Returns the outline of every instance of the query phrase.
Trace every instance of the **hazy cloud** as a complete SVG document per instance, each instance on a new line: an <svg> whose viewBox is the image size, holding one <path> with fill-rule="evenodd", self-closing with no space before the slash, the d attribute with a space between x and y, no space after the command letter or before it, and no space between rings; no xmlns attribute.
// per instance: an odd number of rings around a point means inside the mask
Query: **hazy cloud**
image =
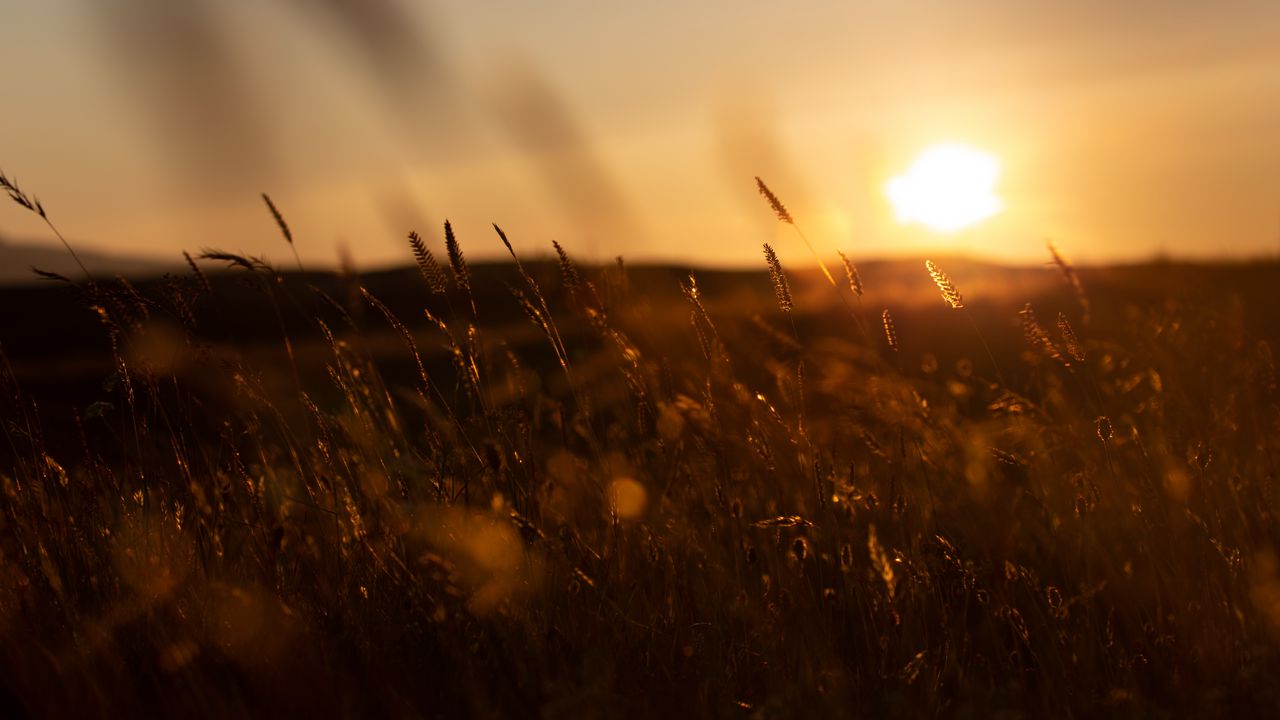
<svg viewBox="0 0 1280 720"><path fill-rule="evenodd" d="M546 78L542 77L529 62L509 62L498 73L490 97L496 118L518 150L531 161L539 179L540 189L554 200L563 214L572 221L581 237L591 247L605 239L615 248L642 238L639 219L628 206L624 193L572 111Z"/></svg>

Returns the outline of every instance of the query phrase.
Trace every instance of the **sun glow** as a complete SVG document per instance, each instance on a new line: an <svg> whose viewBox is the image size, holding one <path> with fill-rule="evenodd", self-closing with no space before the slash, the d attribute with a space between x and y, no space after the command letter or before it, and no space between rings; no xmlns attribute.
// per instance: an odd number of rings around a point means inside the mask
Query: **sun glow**
<svg viewBox="0 0 1280 720"><path fill-rule="evenodd" d="M898 220L903 223L917 223L939 232L955 232L999 213L1003 208L1003 202L994 192L1000 172L999 161L992 155L968 145L949 143L935 145L923 150L906 172L890 180L885 188Z"/></svg>

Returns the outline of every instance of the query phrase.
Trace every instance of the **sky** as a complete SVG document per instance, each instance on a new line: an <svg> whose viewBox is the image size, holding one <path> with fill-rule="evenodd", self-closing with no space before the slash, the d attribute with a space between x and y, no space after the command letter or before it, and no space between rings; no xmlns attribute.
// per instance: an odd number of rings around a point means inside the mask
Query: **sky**
<svg viewBox="0 0 1280 720"><path fill-rule="evenodd" d="M498 257L503 250L489 224L500 223L521 253L544 254L555 239L583 260L669 261L732 265L759 263L761 242L775 242L784 261L805 264L812 256L755 192L754 175L765 178L821 253L842 249L855 259L957 254L1015 264L1043 262L1045 239L1053 239L1075 262L1100 263L1152 258L1275 257L1280 242L1280 2L1161 0L1039 2L1035 0L675 1L529 0L45 0L8 5L0 32L0 170L42 201L63 234L83 248L170 258L208 246L290 260L260 195L268 192L288 220L304 262L333 263L344 250L367 267L409 261L405 234L415 229L437 245L447 217L471 258ZM928 146L963 142L998 159L1000 214L948 233L898 221L884 188ZM0 208L0 238L56 242L36 219L15 205Z"/></svg>

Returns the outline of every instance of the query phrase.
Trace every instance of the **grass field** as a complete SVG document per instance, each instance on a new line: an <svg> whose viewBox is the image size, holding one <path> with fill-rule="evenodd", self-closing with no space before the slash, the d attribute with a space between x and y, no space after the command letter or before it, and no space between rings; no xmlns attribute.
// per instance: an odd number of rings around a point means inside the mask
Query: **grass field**
<svg viewBox="0 0 1280 720"><path fill-rule="evenodd" d="M502 243L493 235L406 243L413 269L375 274L286 272L253 258L207 252L187 275L146 282L77 278L0 291L0 708L10 716L668 716L672 717L1258 715L1280 712L1280 529L1276 517L1280 420L1273 349L1280 338L1276 264L1160 265L1074 269L1066 260L1018 270L937 257L932 278L923 261L867 263L851 279L836 259L831 283L802 251L752 272L576 264L568 253L469 267L461 249Z"/></svg>

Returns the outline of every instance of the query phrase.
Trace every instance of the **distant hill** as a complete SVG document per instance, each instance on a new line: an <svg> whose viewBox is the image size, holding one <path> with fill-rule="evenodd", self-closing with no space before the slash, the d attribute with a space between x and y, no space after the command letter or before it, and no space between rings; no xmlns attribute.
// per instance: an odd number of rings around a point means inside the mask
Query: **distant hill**
<svg viewBox="0 0 1280 720"><path fill-rule="evenodd" d="M16 242L0 237L0 284L26 284L40 281L31 270L33 266L46 271L55 272L74 279L79 278L82 273L66 249L57 243ZM77 254L91 273L107 277L118 275L133 277L155 276L183 267L177 262L166 262L134 256L77 249Z"/></svg>

